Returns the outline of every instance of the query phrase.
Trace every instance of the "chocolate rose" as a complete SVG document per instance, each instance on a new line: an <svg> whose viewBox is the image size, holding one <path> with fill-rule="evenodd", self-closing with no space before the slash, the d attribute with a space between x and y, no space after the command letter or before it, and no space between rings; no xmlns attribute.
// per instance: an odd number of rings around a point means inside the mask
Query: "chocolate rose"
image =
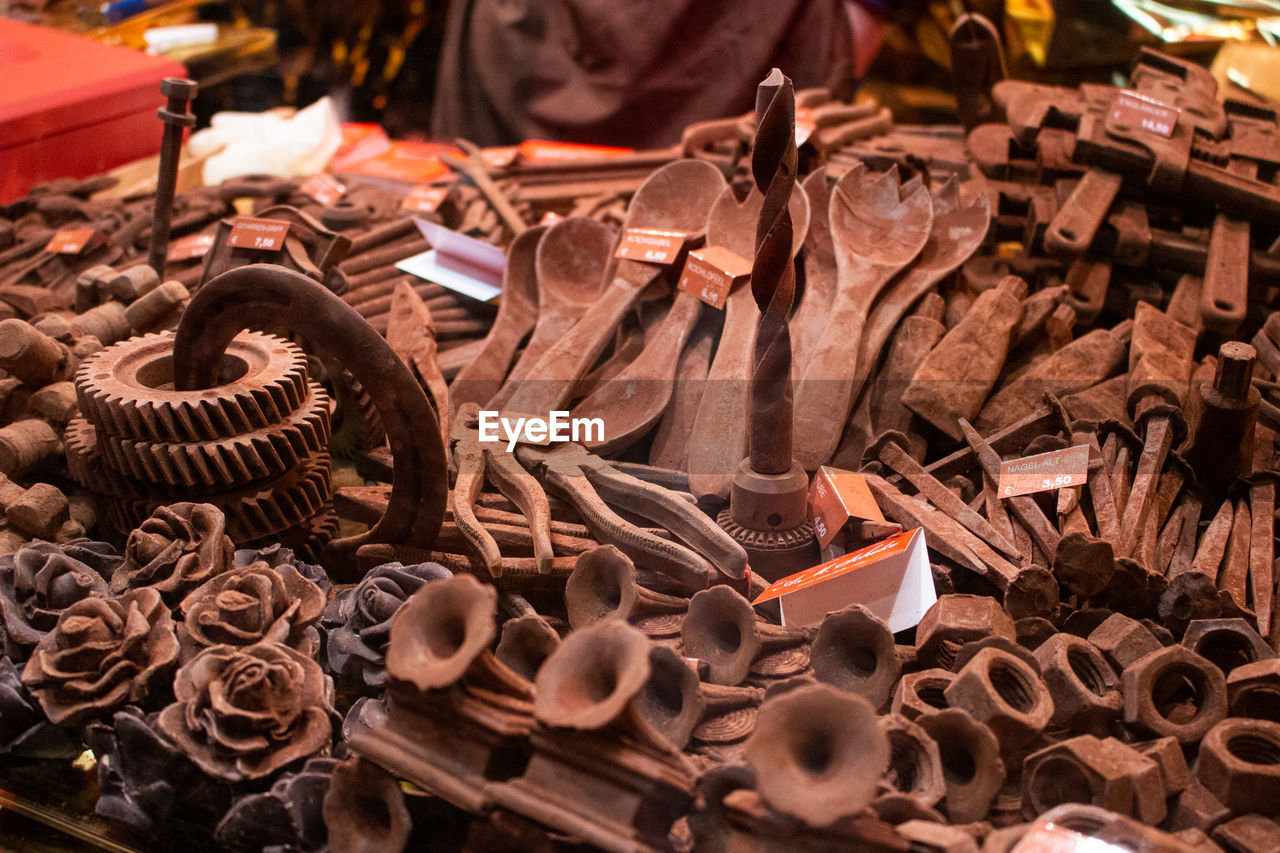
<svg viewBox="0 0 1280 853"><path fill-rule="evenodd" d="M323 623L327 630L327 658L332 673L348 677L360 677L368 686L381 686L387 682L384 657L389 638L390 622L395 613L408 597L427 582L452 577L451 572L439 564L426 563L407 566L394 562L375 567L357 586L341 591L325 610Z"/></svg>
<svg viewBox="0 0 1280 853"><path fill-rule="evenodd" d="M106 716L127 702L140 703L146 698L154 683L166 686L168 673L177 660L179 648L172 617L155 589L132 590L115 599L93 597L77 602L63 611L53 630L41 639L25 666L21 680L39 702L49 720L58 725L77 726L93 718Z"/></svg>
<svg viewBox="0 0 1280 853"><path fill-rule="evenodd" d="M231 539L225 534L225 519L221 510L211 504L178 503L165 507L160 507L128 536L123 562L111 577L111 591L118 593L131 588L153 587L170 607L175 606L185 595L213 577L231 567L234 548Z"/></svg>
<svg viewBox="0 0 1280 853"><path fill-rule="evenodd" d="M248 646L263 640L279 641L312 657L318 645L318 634L312 627L325 609L325 593L290 566L271 568L265 563L255 563L244 568L232 569L216 576L189 594L179 606L184 619L178 630L182 650L181 659L185 663L205 648L216 645Z"/></svg>
<svg viewBox="0 0 1280 853"><path fill-rule="evenodd" d="M334 768L340 763L336 758L311 758L299 772L282 774L267 792L247 795L237 800L217 825L214 838L222 848L237 851L260 851L275 850L293 853L309 853L326 849L327 834L322 813L322 805Z"/></svg>
<svg viewBox="0 0 1280 853"><path fill-rule="evenodd" d="M251 549L239 549L234 552L234 564L238 569L257 562L263 562L274 568L290 566L297 570L299 574L316 584L327 597L332 585L327 573L321 566L305 562L297 558L293 550L278 543L274 543L261 548Z"/></svg>
<svg viewBox="0 0 1280 853"><path fill-rule="evenodd" d="M11 754L41 758L72 758L84 750L77 738L72 738L66 730L49 724L36 702L20 682L20 675L10 658L0 656L0 756Z"/></svg>
<svg viewBox="0 0 1280 853"><path fill-rule="evenodd" d="M0 557L0 623L3 627L0 646L6 655L15 660L24 660L31 649L53 628L62 612L73 603L89 597L106 597L108 593L108 578L119 558L110 556L110 545L79 540L66 546L40 541L29 543L11 554Z"/></svg>
<svg viewBox="0 0 1280 853"><path fill-rule="evenodd" d="M157 834L173 824L169 817L179 807L188 821L198 818L200 810L213 809L212 819L216 819L219 808L225 808L218 800L225 786L213 785L184 755L165 740L155 729L154 715L147 716L135 706L126 706L107 720L93 723L85 730L85 741L97 758L99 792L95 810L99 815L125 824L147 834Z"/></svg>
<svg viewBox="0 0 1280 853"><path fill-rule="evenodd" d="M178 701L162 710L157 719L159 729L208 775L231 783L262 778L294 761L327 751L332 741L331 683L314 660L280 643L263 642L243 648L224 645L208 648L178 670L173 688Z"/></svg>

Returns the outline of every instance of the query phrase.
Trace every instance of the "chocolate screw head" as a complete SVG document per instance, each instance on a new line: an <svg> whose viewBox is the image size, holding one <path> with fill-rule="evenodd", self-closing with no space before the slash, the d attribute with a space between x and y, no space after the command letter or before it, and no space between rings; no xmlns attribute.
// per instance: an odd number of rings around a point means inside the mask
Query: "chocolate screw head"
<svg viewBox="0 0 1280 853"><path fill-rule="evenodd" d="M194 126L196 117L188 111L188 104L196 95L198 87L194 81L181 78L165 78L160 88L168 103L157 112L165 125L162 140L151 236L148 255L148 264L163 279L179 160L182 142L183 129Z"/></svg>

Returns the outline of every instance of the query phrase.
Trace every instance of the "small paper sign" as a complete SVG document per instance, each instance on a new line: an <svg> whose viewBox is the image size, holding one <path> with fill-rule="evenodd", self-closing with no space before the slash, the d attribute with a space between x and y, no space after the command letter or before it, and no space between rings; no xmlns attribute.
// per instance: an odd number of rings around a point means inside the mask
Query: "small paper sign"
<svg viewBox="0 0 1280 853"><path fill-rule="evenodd" d="M1086 484L1088 474L1089 450L1088 445L1077 445L1065 449L1002 462L998 487L999 495L1004 498Z"/></svg>
<svg viewBox="0 0 1280 853"><path fill-rule="evenodd" d="M568 143L533 139L523 141L517 146L520 156L527 160L537 162L596 160L634 154L633 148Z"/></svg>
<svg viewBox="0 0 1280 853"><path fill-rule="evenodd" d="M44 252L64 254L78 254L94 236L96 229L88 228L86 229L62 230L54 234L44 249Z"/></svg>
<svg viewBox="0 0 1280 853"><path fill-rule="evenodd" d="M277 251L282 248L289 228L289 222L248 217L238 217L234 222L227 244L233 247L269 251Z"/></svg>
<svg viewBox="0 0 1280 853"><path fill-rule="evenodd" d="M705 303L722 310L731 290L750 277L753 263L722 247L711 246L689 252L677 288L694 296Z"/></svg>
<svg viewBox="0 0 1280 853"><path fill-rule="evenodd" d="M796 146L802 146L807 141L817 127L816 121L812 110L808 108L797 108L795 111L795 130Z"/></svg>
<svg viewBox="0 0 1280 853"><path fill-rule="evenodd" d="M167 261L181 261L202 257L208 253L214 244L215 240L215 234L197 233L176 239L170 243L166 256Z"/></svg>
<svg viewBox="0 0 1280 853"><path fill-rule="evenodd" d="M433 248L425 252L408 258L396 264L398 269L444 286L470 297L482 301L491 300L501 292L501 281L506 258L501 248L415 217L415 224Z"/></svg>
<svg viewBox="0 0 1280 853"><path fill-rule="evenodd" d="M1144 130L1166 138L1172 136L1181 110L1160 101L1129 90L1121 90L1115 97L1112 103L1109 118L1111 123Z"/></svg>
<svg viewBox="0 0 1280 853"><path fill-rule="evenodd" d="M435 212L447 196L450 188L446 186L432 186L420 185L412 188L408 194L401 200L401 208L413 211L430 213Z"/></svg>
<svg viewBox="0 0 1280 853"><path fill-rule="evenodd" d="M862 475L858 473L823 465L815 474L809 491L809 503L810 517L821 548L829 545L846 522L853 517L881 522L886 521Z"/></svg>
<svg viewBox="0 0 1280 853"><path fill-rule="evenodd" d="M319 173L308 178L300 185L300 191L322 205L330 205L337 201L346 191L346 187L329 173Z"/></svg>
<svg viewBox="0 0 1280 853"><path fill-rule="evenodd" d="M670 264L676 261L680 254L688 235L682 232L653 229L631 228L625 230L615 255L617 258L659 264Z"/></svg>
<svg viewBox="0 0 1280 853"><path fill-rule="evenodd" d="M776 598L779 602L783 624L791 626L813 626L821 623L827 614L854 603L861 604L886 623L893 633L915 626L937 599L923 531L917 528L772 583L752 604L757 605Z"/></svg>

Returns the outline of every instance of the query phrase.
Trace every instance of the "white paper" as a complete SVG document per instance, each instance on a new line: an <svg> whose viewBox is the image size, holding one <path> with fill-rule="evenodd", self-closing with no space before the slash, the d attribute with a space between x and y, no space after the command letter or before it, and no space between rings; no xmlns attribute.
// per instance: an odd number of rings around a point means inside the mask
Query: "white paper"
<svg viewBox="0 0 1280 853"><path fill-rule="evenodd" d="M433 248L423 253L407 258L395 265L398 269L427 280L435 282L477 300L488 301L501 294L501 283L506 257L500 248L436 224L414 217L415 224Z"/></svg>

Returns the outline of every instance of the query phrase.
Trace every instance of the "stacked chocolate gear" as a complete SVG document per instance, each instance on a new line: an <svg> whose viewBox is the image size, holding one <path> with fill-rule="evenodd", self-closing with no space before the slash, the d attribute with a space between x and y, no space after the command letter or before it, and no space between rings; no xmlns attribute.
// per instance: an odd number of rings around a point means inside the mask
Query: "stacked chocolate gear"
<svg viewBox="0 0 1280 853"><path fill-rule="evenodd" d="M68 423L65 438L68 469L74 479L98 495L100 515L110 532L125 537L158 506L182 499L213 503L226 513L228 534L240 546L279 541L307 552L320 548L334 533L335 525L330 505L330 464L327 448L330 432L330 400L324 389L309 379L305 355L297 346L278 337L245 331L230 344L223 365L223 385L199 391L177 392L172 389L172 332L130 338L86 358L75 376L81 416Z"/></svg>

